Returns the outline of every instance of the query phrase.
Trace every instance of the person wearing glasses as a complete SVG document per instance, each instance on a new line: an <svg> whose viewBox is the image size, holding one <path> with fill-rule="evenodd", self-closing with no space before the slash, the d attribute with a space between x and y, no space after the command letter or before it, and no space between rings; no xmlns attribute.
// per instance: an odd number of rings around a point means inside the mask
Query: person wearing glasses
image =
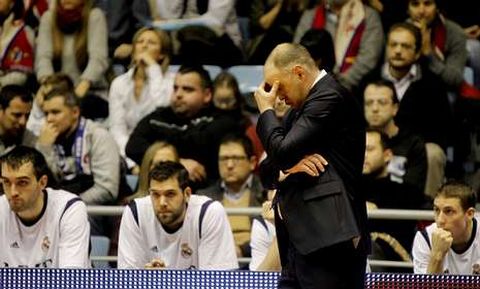
<svg viewBox="0 0 480 289"><path fill-rule="evenodd" d="M263 187L258 176L254 172L257 162L251 141L247 136L230 134L225 136L221 141L218 153L218 165L220 177L214 184L207 188L198 191L198 194L206 195L222 203L224 207L229 208L260 207L265 199L263 195ZM252 219L248 216L229 216L230 225L231 225L235 240L237 257L243 257L250 256L250 245L249 247Z"/></svg>
<svg viewBox="0 0 480 289"><path fill-rule="evenodd" d="M225 210L221 204L205 196L192 195L192 190L189 184L189 175L184 166L177 162L165 161L155 165L149 173L149 195L132 201L124 210L120 227L118 254L118 268L181 269L225 270L239 268L235 253L234 241Z"/></svg>
<svg viewBox="0 0 480 289"><path fill-rule="evenodd" d="M428 171L425 189L425 194L433 198L442 183L446 161L446 148L453 143L452 139L454 122L447 94L446 83L436 75L429 70L421 51L422 47L422 37L421 32L415 25L405 22L394 24L390 29L387 36L387 42L385 50L386 60L379 70L372 74L370 79L365 79L365 86L369 84L371 80L381 79L391 81L394 86L397 97L399 101L398 110L395 117L395 123L400 127L407 129L423 138L426 145Z"/></svg>

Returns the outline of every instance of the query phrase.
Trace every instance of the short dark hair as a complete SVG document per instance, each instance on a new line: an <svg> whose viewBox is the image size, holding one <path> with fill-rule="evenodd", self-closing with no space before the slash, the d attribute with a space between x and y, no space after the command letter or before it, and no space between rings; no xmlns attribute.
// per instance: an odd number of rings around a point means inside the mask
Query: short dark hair
<svg viewBox="0 0 480 289"><path fill-rule="evenodd" d="M179 69L177 73L179 74L196 73L198 74L201 80L201 84L202 88L207 89L212 89L212 86L213 87L211 78L207 70L204 69L202 65L182 65Z"/></svg>
<svg viewBox="0 0 480 289"><path fill-rule="evenodd" d="M13 19L16 20L23 19L25 9L24 5L24 1L13 0L13 6L10 13L13 13L14 17Z"/></svg>
<svg viewBox="0 0 480 289"><path fill-rule="evenodd" d="M33 170L36 177L38 179L45 175L49 176L51 175L46 161L44 157L40 152L33 148L20 145L15 147L7 153L0 157L0 163L8 166L14 169L18 169L25 164L30 163L32 164Z"/></svg>
<svg viewBox="0 0 480 289"><path fill-rule="evenodd" d="M152 180L161 182L176 176L180 187L184 191L189 185L189 174L185 167L181 164L177 162L167 161L163 161L154 165L154 167L150 170L149 175L149 186Z"/></svg>
<svg viewBox="0 0 480 289"><path fill-rule="evenodd" d="M391 81L383 79L377 79L377 80L370 82L369 82L365 88L365 91L368 86L373 85L379 87L385 87L389 88L392 92L392 102L395 104L399 104L399 101L394 84Z"/></svg>
<svg viewBox="0 0 480 289"><path fill-rule="evenodd" d="M314 60L320 60L321 67L327 71L332 72L335 65L335 56L333 40L329 32L323 29L310 29L303 35L299 43L304 46L308 51L311 55Z"/></svg>
<svg viewBox="0 0 480 289"><path fill-rule="evenodd" d="M23 86L15 85L7 85L2 88L0 92L0 107L4 110L10 106L10 102L15 98L19 96L22 101L26 103L30 103L33 102L33 96L30 90Z"/></svg>
<svg viewBox="0 0 480 289"><path fill-rule="evenodd" d="M254 155L254 151L252 142L247 136L240 134L231 133L226 135L221 139L220 144L221 145L229 143L235 143L240 144L243 148L246 154L249 158Z"/></svg>
<svg viewBox="0 0 480 289"><path fill-rule="evenodd" d="M398 22L400 23L396 23L391 26L387 35L387 41L390 34L392 32L399 29L407 30L409 32L414 36L415 40L415 52L418 53L422 47L422 36L421 32L419 28L413 24L408 22Z"/></svg>
<svg viewBox="0 0 480 289"><path fill-rule="evenodd" d="M44 98L45 101L50 100L55 97L62 97L64 100L65 105L71 108L74 107L80 107L80 99L75 93L72 89L65 89L60 87L56 87L46 94Z"/></svg>
<svg viewBox="0 0 480 289"><path fill-rule="evenodd" d="M455 180L449 180L439 189L435 197L435 198L439 197L452 198L458 198L462 207L464 211L468 210L470 208L475 208L476 204L476 194L472 187L469 186L462 182Z"/></svg>
<svg viewBox="0 0 480 289"><path fill-rule="evenodd" d="M376 133L380 136L380 140L382 147L384 151L387 149L391 149L390 140L390 139L387 134L386 134L382 131L381 130L369 127L367 128L366 129L366 133Z"/></svg>

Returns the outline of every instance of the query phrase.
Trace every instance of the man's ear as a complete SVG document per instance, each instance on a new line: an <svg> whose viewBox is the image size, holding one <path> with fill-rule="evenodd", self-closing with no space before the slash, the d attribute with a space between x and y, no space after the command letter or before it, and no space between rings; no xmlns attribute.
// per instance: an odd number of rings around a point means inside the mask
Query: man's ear
<svg viewBox="0 0 480 289"><path fill-rule="evenodd" d="M188 185L184 190L184 195L186 199L187 203L188 202L192 193L192 191L190 187Z"/></svg>
<svg viewBox="0 0 480 289"><path fill-rule="evenodd" d="M74 116L78 118L79 116L80 118L80 108L79 106L75 106L71 108L71 110Z"/></svg>
<svg viewBox="0 0 480 289"><path fill-rule="evenodd" d="M304 73L304 69L303 67L299 65L296 65L292 67L292 70L291 70L293 74L301 79L303 79L304 75L305 71Z"/></svg>
<svg viewBox="0 0 480 289"><path fill-rule="evenodd" d="M471 207L468 209L467 209L466 213L467 217L469 217L470 219L474 219L473 218L475 214L475 208Z"/></svg>
<svg viewBox="0 0 480 289"><path fill-rule="evenodd" d="M390 162L393 157L393 153L391 149L385 149L383 153L384 155L384 160L386 163Z"/></svg>
<svg viewBox="0 0 480 289"><path fill-rule="evenodd" d="M43 177L42 175L38 181L38 183L42 190L45 189L48 183L48 177L47 175L43 175Z"/></svg>
<svg viewBox="0 0 480 289"><path fill-rule="evenodd" d="M205 88L204 91L204 96L203 101L205 105L207 105L211 102L213 98L213 94L212 89L208 88Z"/></svg>

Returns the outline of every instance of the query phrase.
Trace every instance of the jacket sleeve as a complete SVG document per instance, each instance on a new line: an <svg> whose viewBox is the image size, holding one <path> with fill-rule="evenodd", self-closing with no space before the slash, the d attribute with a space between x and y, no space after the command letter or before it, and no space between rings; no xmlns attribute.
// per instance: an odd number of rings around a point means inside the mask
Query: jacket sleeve
<svg viewBox="0 0 480 289"><path fill-rule="evenodd" d="M127 156L138 164L141 164L143 156L145 152L152 143L154 139L159 139L159 133L155 131L152 127L150 123L151 118L151 114L141 120L136 127L132 133L131 133L125 148L126 157Z"/></svg>
<svg viewBox="0 0 480 289"><path fill-rule="evenodd" d="M87 45L88 55L88 62L86 67L81 76L81 79L88 80L93 83L98 82L102 80L109 64L108 55L108 36L106 19L102 11L97 8L93 8L90 13L88 27L88 41Z"/></svg>
<svg viewBox="0 0 480 289"><path fill-rule="evenodd" d="M35 63L35 70L38 81L45 77L54 73L53 62L53 40L51 31L52 11L50 10L44 13L41 18L39 26L37 41Z"/></svg>
<svg viewBox="0 0 480 289"><path fill-rule="evenodd" d="M94 181L94 185L84 192L79 195L86 204L103 204L117 199L120 180L120 156L115 142L108 131L107 131L102 128L95 128L92 135L90 157L91 168Z"/></svg>
<svg viewBox="0 0 480 289"><path fill-rule="evenodd" d="M315 98L308 97L301 114L296 121L294 126L287 132L277 119L273 110L268 110L260 115L257 125L257 131L260 138L269 158L273 159L280 170L289 169L305 156L305 152L315 143L315 147L322 147L321 141L327 142L327 131L333 113L341 100L341 96L335 92L331 92Z"/></svg>

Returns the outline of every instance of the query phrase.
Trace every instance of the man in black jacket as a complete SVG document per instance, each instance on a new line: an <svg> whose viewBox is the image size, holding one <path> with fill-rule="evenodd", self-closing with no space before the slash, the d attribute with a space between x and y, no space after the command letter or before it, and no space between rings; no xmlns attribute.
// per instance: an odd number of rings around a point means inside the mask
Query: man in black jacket
<svg viewBox="0 0 480 289"><path fill-rule="evenodd" d="M175 77L174 88L171 105L165 108L159 108L142 119L132 133L126 147L126 155L137 163L141 163L144 154L148 147L156 141L167 141L175 146L180 156L180 161L187 169L193 182L201 184L208 180L214 180L218 177L217 156L219 141L225 134L239 131L239 121L232 116L215 109L212 104L212 84L208 73L200 66L182 66Z"/></svg>
<svg viewBox="0 0 480 289"><path fill-rule="evenodd" d="M366 221L365 199L361 192L360 184L365 148L365 125L359 104L332 76L318 69L310 55L303 46L295 44L281 44L272 51L265 64L264 81L254 94L260 113L257 131L267 153L267 158L261 165L262 180L267 188L277 188L275 203L277 237L282 266L282 275L279 288L364 288L364 277L369 241L365 225ZM293 107L284 118L283 124L276 118L273 108L277 96Z"/></svg>

